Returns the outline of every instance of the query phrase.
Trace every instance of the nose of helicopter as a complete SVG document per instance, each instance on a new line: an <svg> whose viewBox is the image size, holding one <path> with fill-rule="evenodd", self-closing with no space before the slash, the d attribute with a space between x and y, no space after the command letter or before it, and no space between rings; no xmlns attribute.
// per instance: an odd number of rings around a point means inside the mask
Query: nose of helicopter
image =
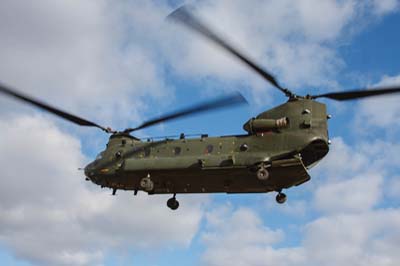
<svg viewBox="0 0 400 266"><path fill-rule="evenodd" d="M86 180L92 180L93 175L94 175L92 163L88 164L84 169L84 173L86 177Z"/></svg>

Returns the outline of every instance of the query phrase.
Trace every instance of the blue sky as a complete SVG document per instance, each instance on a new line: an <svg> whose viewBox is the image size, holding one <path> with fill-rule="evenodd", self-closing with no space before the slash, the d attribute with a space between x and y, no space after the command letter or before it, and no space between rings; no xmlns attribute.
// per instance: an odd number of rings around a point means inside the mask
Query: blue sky
<svg viewBox="0 0 400 266"><path fill-rule="evenodd" d="M400 244L400 144L397 137L400 132L400 95L371 100L340 103L324 100L333 117L329 122L332 142L330 154L310 172L312 180L304 185L287 190L288 200L285 205L277 205L273 194L219 195L180 195L180 209L174 213L165 207L166 196L148 196L142 193L135 198L128 192L119 192L117 197L109 197L110 193L84 181L83 174L75 169L86 165L105 145L108 139L103 133L89 128L78 128L54 117L4 98L0 98L0 166L3 170L0 189L0 265L220 265L229 263L238 265L397 265L400 258L396 249ZM175 121L138 132L139 137L201 133L216 135L243 134L242 126L250 117L285 101L285 97L253 73L209 43L182 28L166 23L165 17L185 1L126 1L118 3L105 0L87 2L42 0L31 4L20 1L3 1L0 5L0 32L3 40L0 44L0 80L72 112L115 128L134 126L144 120L169 111L238 90L249 100L249 105ZM270 71L286 86L300 94L360 88L381 85L400 84L400 35L400 2L395 0L297 1L206 1L189 1L201 16L238 47Z"/></svg>

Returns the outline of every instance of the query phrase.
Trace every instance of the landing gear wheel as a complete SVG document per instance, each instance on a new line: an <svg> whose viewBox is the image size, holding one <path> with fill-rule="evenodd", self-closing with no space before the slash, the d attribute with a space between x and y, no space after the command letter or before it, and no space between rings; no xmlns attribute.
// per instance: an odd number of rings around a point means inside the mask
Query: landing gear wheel
<svg viewBox="0 0 400 266"><path fill-rule="evenodd" d="M263 167L261 167L261 168L257 170L257 178L262 181L264 181L268 179L269 178L269 174L268 170Z"/></svg>
<svg viewBox="0 0 400 266"><path fill-rule="evenodd" d="M176 199L174 194L174 197L173 197L169 199L168 198L167 205L171 210L175 210L178 209L179 205L179 201L177 200Z"/></svg>
<svg viewBox="0 0 400 266"><path fill-rule="evenodd" d="M147 192L151 192L154 188L154 182L150 179L150 175L148 173L147 177L141 179L140 184L141 187Z"/></svg>
<svg viewBox="0 0 400 266"><path fill-rule="evenodd" d="M286 194L279 192L276 197L276 199L277 203L282 204L286 202L287 198Z"/></svg>

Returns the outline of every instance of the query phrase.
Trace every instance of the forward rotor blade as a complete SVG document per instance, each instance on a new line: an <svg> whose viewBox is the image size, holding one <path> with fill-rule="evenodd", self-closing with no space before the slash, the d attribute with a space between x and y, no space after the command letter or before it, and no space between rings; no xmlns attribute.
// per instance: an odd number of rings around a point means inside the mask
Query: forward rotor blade
<svg viewBox="0 0 400 266"><path fill-rule="evenodd" d="M227 51L247 65L249 67L260 75L274 86L284 93L286 96L290 97L294 95L291 91L287 89L282 87L272 75L253 62L246 56L244 55L220 37L212 30L187 10L186 6L182 6L171 13L168 17L169 18L182 24L192 30L207 38Z"/></svg>
<svg viewBox="0 0 400 266"><path fill-rule="evenodd" d="M37 107L41 109L51 113L81 126L88 126L95 127L99 128L108 133L112 133L112 130L110 128L106 128L92 122L71 114L58 109L38 100L34 99L15 90L0 84L0 93L13 97L19 100Z"/></svg>
<svg viewBox="0 0 400 266"><path fill-rule="evenodd" d="M312 96L310 97L314 99L319 98L327 98L340 101L344 101L349 100L361 98L377 96L386 94L399 93L400 93L400 87L396 86L398 87L389 87L377 88L369 90L358 90L346 91L329 93L318 95Z"/></svg>
<svg viewBox="0 0 400 266"><path fill-rule="evenodd" d="M169 114L152 119L146 122L135 128L129 128L123 131L127 133L141 129L146 128L153 125L168 121L174 120L180 118L185 117L204 112L208 112L213 110L225 108L232 106L243 104L247 102L243 96L239 93L236 93L229 96L227 96L211 101L173 112Z"/></svg>

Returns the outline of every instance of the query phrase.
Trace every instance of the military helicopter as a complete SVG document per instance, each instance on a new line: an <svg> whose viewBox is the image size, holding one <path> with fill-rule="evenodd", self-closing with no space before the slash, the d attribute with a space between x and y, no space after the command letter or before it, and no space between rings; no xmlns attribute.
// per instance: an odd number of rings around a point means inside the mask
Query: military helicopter
<svg viewBox="0 0 400 266"><path fill-rule="evenodd" d="M246 193L277 192L276 201L283 204L287 197L281 190L300 185L311 179L307 171L319 162L329 151L328 127L327 122L330 117L326 111L326 105L314 99L325 98L342 101L400 92L400 87L391 87L334 92L316 95L300 96L281 86L273 76L220 37L184 6L170 14L169 18L202 35L227 51L262 77L280 91L288 98L287 102L250 118L243 126L246 133L241 135L210 137L204 135L194 138L182 134L177 138L154 139L142 140L129 134L135 131L160 123L200 113L245 103L244 97L238 93L170 113L147 121L138 126L120 131L116 131L59 109L43 102L21 93L10 87L0 84L0 92L51 113L81 126L96 127L111 135L105 149L89 164L84 169L86 179L102 187L111 188L114 196L118 190L133 190L135 195L141 190L151 194L170 194L174 195L166 203L174 211L180 206L175 194L182 193Z"/></svg>

